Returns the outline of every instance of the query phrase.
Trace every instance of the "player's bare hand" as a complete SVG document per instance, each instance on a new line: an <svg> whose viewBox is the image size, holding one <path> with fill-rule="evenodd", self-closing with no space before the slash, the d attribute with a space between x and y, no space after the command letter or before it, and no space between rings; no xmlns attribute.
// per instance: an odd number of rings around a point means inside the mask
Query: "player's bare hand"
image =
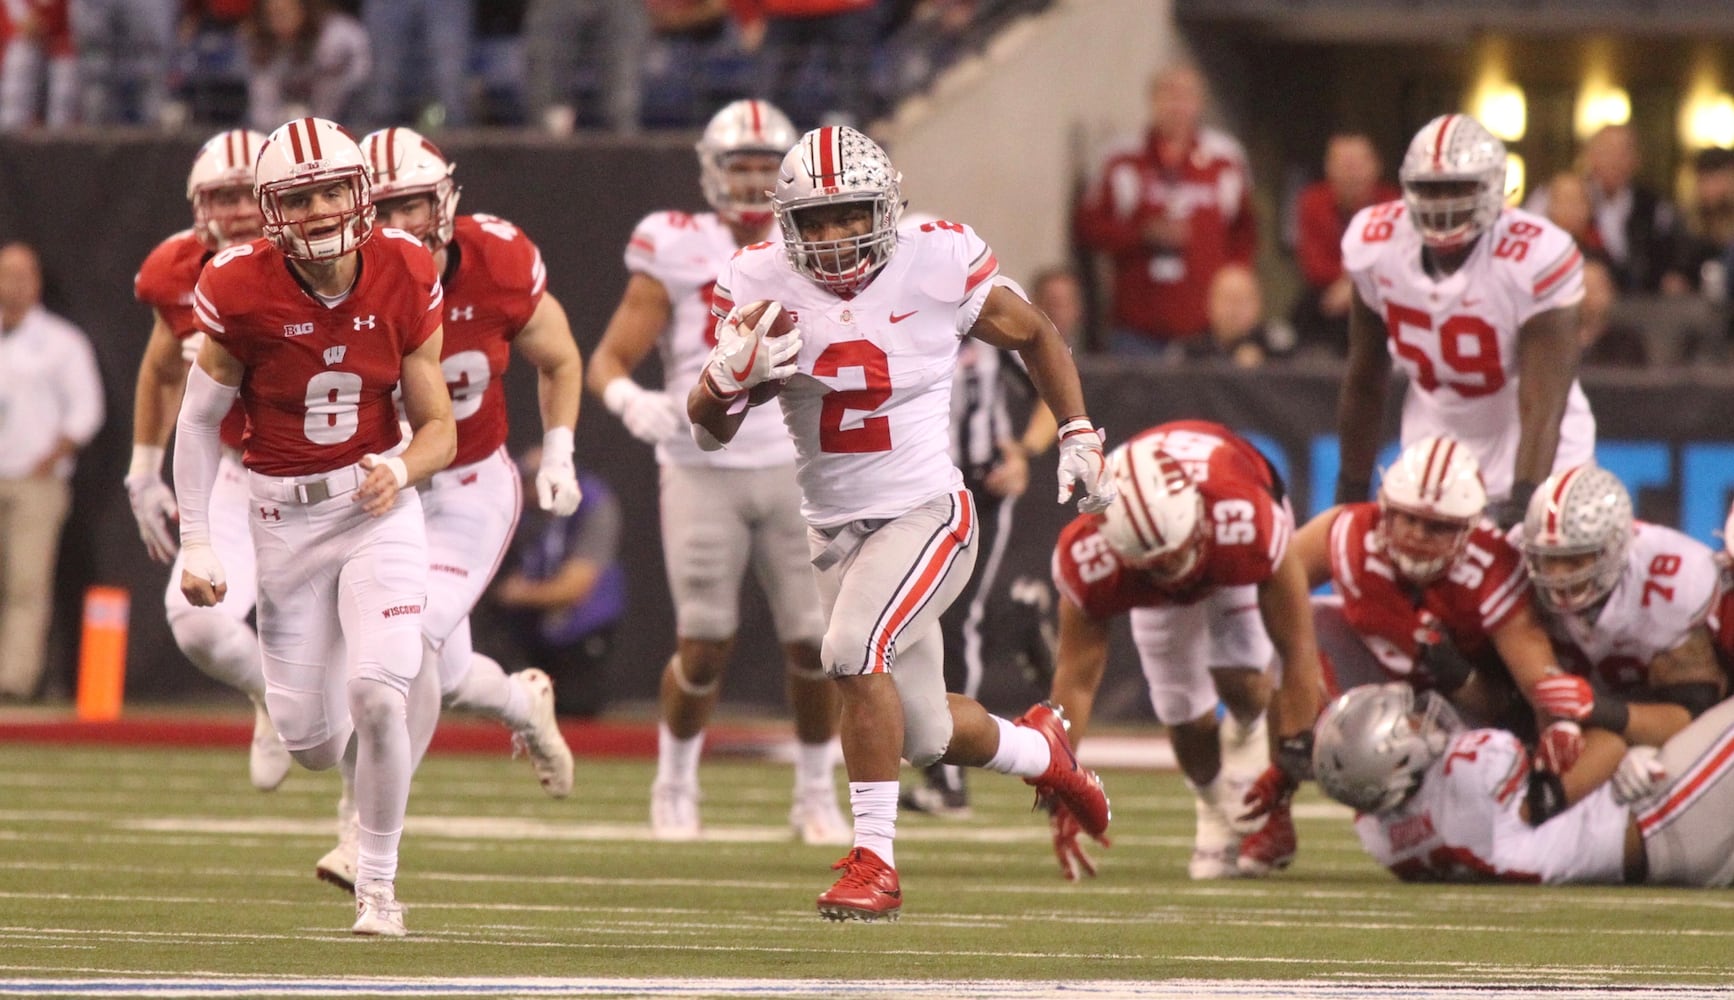
<svg viewBox="0 0 1734 1000"><path fill-rule="evenodd" d="M189 542L182 546L183 571L180 587L189 603L196 607L211 607L223 601L227 591L226 578L221 563L207 542Z"/></svg>
<svg viewBox="0 0 1734 1000"><path fill-rule="evenodd" d="M385 458L375 454L366 454L360 462L369 472L356 493L355 501L362 504L365 512L374 517L378 517L390 510L395 503L398 492L407 485L408 479L407 469L402 459L397 457Z"/></svg>

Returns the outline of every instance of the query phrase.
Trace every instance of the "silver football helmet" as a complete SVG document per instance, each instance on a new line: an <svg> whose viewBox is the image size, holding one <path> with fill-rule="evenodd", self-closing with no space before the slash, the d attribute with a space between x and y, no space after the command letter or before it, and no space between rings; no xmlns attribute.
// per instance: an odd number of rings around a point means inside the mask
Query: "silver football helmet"
<svg viewBox="0 0 1734 1000"><path fill-rule="evenodd" d="M903 204L900 194L900 176L881 147L859 131L845 126L826 126L806 133L788 152L781 165L771 201L784 236L784 249L794 270L831 291L843 294L857 291L888 262L897 245L897 228ZM838 238L820 239L804 235L802 218L814 208L859 203L869 206L870 221L864 233Z"/></svg>
<svg viewBox="0 0 1734 1000"><path fill-rule="evenodd" d="M1408 212L1426 245L1440 251L1466 246L1493 225L1504 207L1507 176L1507 152L1502 142L1471 116L1450 113L1431 120L1412 138L1398 174Z"/></svg>
<svg viewBox="0 0 1734 1000"><path fill-rule="evenodd" d="M1524 519L1522 550L1537 596L1546 608L1561 614L1577 614L1593 609L1611 593L1622 574L1633 531L1633 506L1629 493L1617 476L1597 465L1580 465L1550 476L1532 495Z"/></svg>
<svg viewBox="0 0 1734 1000"><path fill-rule="evenodd" d="M1161 586L1176 590L1190 584L1206 562L1211 536L1201 493L1180 463L1160 448L1160 438L1146 435L1123 444L1108 455L1106 472L1119 491L1103 515L1098 531L1125 564L1149 573Z"/></svg>
<svg viewBox="0 0 1734 1000"><path fill-rule="evenodd" d="M1478 463L1470 449L1449 436L1428 436L1405 448L1395 463L1383 473L1378 498L1382 513L1375 533L1379 544L1399 571L1412 582L1426 584L1441 575L1463 551L1486 506L1487 498ZM1427 521L1455 524L1457 530L1446 545L1411 542L1392 533L1392 511L1399 511Z"/></svg>
<svg viewBox="0 0 1734 1000"><path fill-rule="evenodd" d="M744 155L770 156L779 161L797 142L798 136L792 123L782 111L764 100L744 99L727 104L712 117L695 147L701 168L701 185L706 200L723 221L747 227L762 227L771 222L774 214L770 198L771 189L776 182L776 163L763 171L731 171L731 162Z"/></svg>
<svg viewBox="0 0 1734 1000"><path fill-rule="evenodd" d="M1454 734L1464 727L1446 699L1430 691L1418 692L1404 682L1355 687L1328 705L1314 726L1313 771L1322 790L1332 798L1361 812L1384 813L1401 805L1417 790L1428 767L1445 752Z"/></svg>

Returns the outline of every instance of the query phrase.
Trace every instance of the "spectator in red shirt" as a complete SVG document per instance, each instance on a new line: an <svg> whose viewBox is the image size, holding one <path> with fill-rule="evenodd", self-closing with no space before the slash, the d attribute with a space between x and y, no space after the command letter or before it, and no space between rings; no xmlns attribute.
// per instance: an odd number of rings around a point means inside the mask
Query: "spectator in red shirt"
<svg viewBox="0 0 1734 1000"><path fill-rule="evenodd" d="M1111 150L1079 207L1077 224L1080 241L1113 259L1114 285L1110 349L1116 353L1169 354L1175 347L1207 337L1206 299L1210 282L1219 269L1230 262L1251 266L1258 236L1251 201L1251 182L1241 144L1227 134L1199 124L1208 91L1199 70L1182 64L1157 73L1150 82L1151 124L1141 141L1128 142Z"/></svg>
<svg viewBox="0 0 1734 1000"><path fill-rule="evenodd" d="M1363 133L1341 132L1331 136L1326 148L1323 178L1305 188L1297 198L1295 256L1307 288L1294 309L1292 321L1302 344L1322 346L1339 356L1346 355L1349 310L1353 300L1353 285L1342 266L1341 242L1348 223L1363 207L1401 198L1401 191L1383 178L1383 164L1371 139Z"/></svg>
<svg viewBox="0 0 1734 1000"><path fill-rule="evenodd" d="M78 98L76 57L69 26L67 0L6 0L0 3L0 130L10 131L33 125L39 118L50 128L62 128L72 123Z"/></svg>

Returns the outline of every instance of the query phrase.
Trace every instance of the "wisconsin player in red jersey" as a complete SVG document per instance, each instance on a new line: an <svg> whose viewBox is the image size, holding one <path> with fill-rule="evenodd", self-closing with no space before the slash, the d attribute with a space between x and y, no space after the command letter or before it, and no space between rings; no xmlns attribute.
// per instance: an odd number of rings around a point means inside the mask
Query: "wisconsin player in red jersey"
<svg viewBox="0 0 1734 1000"><path fill-rule="evenodd" d="M941 221L900 232L900 176L878 144L851 127L825 127L809 132L784 156L772 197L784 244L754 244L734 254L712 296L718 340L686 400L695 440L709 451L725 447L739 430L760 383L783 381L776 395L795 448L810 552L827 621L820 659L841 695L841 738L855 822L854 848L832 867L843 873L816 903L829 919L896 919L903 898L893 855L901 757L922 768L939 761L1023 776L1045 799L1065 803L1088 833L1101 837L1112 817L1098 778L1076 764L1060 712L1048 704L1034 706L1015 722L997 718L972 699L945 693L939 616L960 592L976 560L975 508L950 454L950 395L961 336L1020 352L1044 402L1066 418L1060 424L1059 502L1081 487L1080 507L1100 510L1113 498L1102 472L1101 436L1087 418L1075 365L1054 327L999 270L993 251L966 225ZM786 309L798 325L768 336ZM749 325L746 306L771 301Z"/></svg>
<svg viewBox="0 0 1734 1000"><path fill-rule="evenodd" d="M135 278L135 297L153 309L153 325L137 375L133 427L133 453L125 484L147 553L158 562L173 563L164 598L170 630L179 649L205 674L246 694L255 704L255 724L249 759L250 781L263 792L276 789L286 777L292 763L267 714L257 637L246 621L255 604L254 559L247 524L247 488L239 454L245 417L239 405L231 409L221 426L222 456L210 508L211 536L229 571L232 585L224 602L214 609L194 608L182 594L175 524L179 516L174 496L160 471L189 368L204 339L192 312L193 290L204 264L218 251L259 237L263 221L253 190L253 159L266 141L262 134L236 129L214 135L198 151L188 177L187 196L193 211L193 226L169 236L146 257Z"/></svg>
<svg viewBox="0 0 1734 1000"><path fill-rule="evenodd" d="M780 239L768 194L783 156L798 136L784 113L763 101L741 99L717 111L697 143L702 188L713 213L655 212L638 222L626 247L625 264L632 275L588 367L589 387L638 439L655 445L660 474L659 501L665 564L676 617L677 648L661 672L658 768L651 790L651 830L657 839L684 840L701 836L699 764L706 728L718 703L737 634L741 585L750 569L764 591L782 651L787 693L797 737L790 828L807 843L848 843L851 833L838 808L834 779L838 694L819 661L824 622L811 573L792 443L774 407L749 413L726 450L704 451L692 440L684 412L669 390L696 381L716 341L711 299L720 273L739 247ZM630 375L653 349L660 353L663 390L642 389Z"/></svg>
<svg viewBox="0 0 1734 1000"><path fill-rule="evenodd" d="M1349 330L1349 356L1337 410L1342 459L1336 502L1358 502L1367 498L1390 368L1395 364L1408 376L1400 434L1405 446L1427 436L1450 435L1474 452L1485 479L1493 518L1503 529L1519 523L1534 487L1552 471L1590 460L1596 424L1577 377L1579 305L1583 297L1582 256L1571 236L1547 219L1505 206L1507 155L1502 143L1471 117L1451 113L1432 120L1413 137L1399 172L1405 199L1364 208L1351 222L1343 238L1343 264L1356 285Z"/></svg>
<svg viewBox="0 0 1734 1000"><path fill-rule="evenodd" d="M1400 681L1445 695L1475 725L1498 725L1533 739L1536 719L1512 675L1540 677L1556 659L1534 612L1521 554L1484 516L1488 501L1476 458L1467 447L1450 437L1427 437L1406 448L1382 479L1378 501L1341 505L1320 513L1297 533L1294 548L1307 571L1309 587L1331 582L1337 595L1315 602L1315 624L1328 656L1331 694L1366 684Z"/></svg>
<svg viewBox="0 0 1734 1000"><path fill-rule="evenodd" d="M1054 550L1053 575L1060 594L1058 657L1051 698L1071 718L1074 744L1086 730L1108 658L1110 624L1128 612L1156 718L1168 727L1181 770L1196 796L1197 832L1188 874L1196 879L1265 875L1292 862L1296 844L1287 794L1310 770L1304 741L1320 703L1320 670L1303 569L1289 548L1294 519L1282 481L1257 449L1218 423L1179 420L1146 430L1115 450L1108 461L1118 497L1103 513L1081 515L1062 531ZM1269 768L1268 732L1281 740L1292 775L1246 817L1244 798ZM1067 878L1094 871L1064 813L1055 816L1055 847ZM1266 671L1281 663L1281 685L1274 693ZM1224 726L1216 721L1219 702L1228 709Z"/></svg>
<svg viewBox="0 0 1734 1000"><path fill-rule="evenodd" d="M572 453L582 380L582 362L562 306L546 289L546 270L537 245L512 223L489 215L456 215L459 190L452 177L453 167L433 143L411 129L398 127L371 132L360 144L372 178L371 194L380 224L409 232L431 250L444 290L444 336L441 365L457 429L457 458L420 488L430 560L427 603L422 615L424 674L436 674L443 704L495 718L513 731L515 746L526 752L544 791L557 798L571 793L574 760L557 724L552 679L534 667L508 677L498 662L472 648L469 615L501 563L522 509L519 474L506 446L508 428L503 377L514 349L537 369L544 434L537 500L543 509L570 515L580 501ZM339 802L338 844L316 863L317 877L350 891L355 887L357 840L353 789L346 785ZM432 738L435 715L416 715L431 724L412 727L412 760L418 763Z"/></svg>
<svg viewBox="0 0 1734 1000"><path fill-rule="evenodd" d="M265 239L232 246L210 260L195 289L194 310L207 339L189 376L178 424L174 477L181 491L182 589L196 607L220 603L228 590L224 566L211 544L208 510L220 452L218 425L238 396L247 415L242 455L250 486L249 517L258 564L259 630L270 715L294 758L314 771L338 766L353 776L359 825L355 934L403 936L406 926L394 886L412 768L407 694L421 667L421 619L427 595L428 554L419 495L406 487L444 468L457 452L451 406L440 367L442 291L431 256L412 235L393 229L375 230L367 170L357 143L333 121L303 117L276 129L255 161L255 188L265 222ZM398 387L413 435L404 443L392 398Z"/></svg>

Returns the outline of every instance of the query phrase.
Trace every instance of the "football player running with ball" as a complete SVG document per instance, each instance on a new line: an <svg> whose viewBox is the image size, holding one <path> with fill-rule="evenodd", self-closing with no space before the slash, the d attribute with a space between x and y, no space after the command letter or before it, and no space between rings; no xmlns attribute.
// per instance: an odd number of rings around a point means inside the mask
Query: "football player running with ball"
<svg viewBox="0 0 1734 1000"><path fill-rule="evenodd" d="M976 559L975 507L949 454L950 390L961 336L1019 352L1041 397L1060 419L1060 501L1081 487L1083 510L1101 510L1114 496L1103 472L1102 438L1088 419L1076 370L1059 333L999 269L992 250L966 225L936 221L900 235L900 177L879 145L851 127L825 127L805 134L782 161L772 198L784 243L746 246L732 259L714 291L718 342L686 402L698 442L714 450L733 440L753 398L777 397L794 443L812 559L827 620L820 658L842 697L841 735L854 821L854 848L834 866L842 875L817 899L820 912L830 919L895 919L903 901L893 853L902 757L919 768L941 761L1023 776L1045 800L1074 814L1089 835L1103 836L1111 814L1098 777L1077 765L1060 712L1046 702L1012 722L990 715L978 702L945 692L939 617L965 584ZM767 336L785 311L795 326L780 337Z"/></svg>
<svg viewBox="0 0 1734 1000"><path fill-rule="evenodd" d="M427 596L428 552L420 498L410 487L448 465L457 450L450 400L440 366L443 293L432 257L413 235L375 227L367 167L353 137L329 120L302 117L272 132L256 161L255 189L264 219L265 239L231 246L208 263L194 291L195 314L207 338L190 373L179 417L174 469L180 496L183 592L195 607L223 602L228 578L211 538L209 503L221 456L219 425L238 397L248 417L242 457L249 483L248 513L258 568L258 628L270 716L294 759L313 771L337 767L353 778L358 825L355 934L398 936L407 933L394 885L412 770L406 695L422 664L422 615ZM413 436L404 442L392 399L398 386Z"/></svg>
<svg viewBox="0 0 1734 1000"><path fill-rule="evenodd" d="M714 711L737 633L741 582L750 566L765 592L781 647L797 737L791 829L807 843L847 844L851 834L838 809L834 783L837 694L819 663L824 623L810 567L793 446L778 414L768 409L748 415L725 451L704 451L693 442L678 395L695 381L716 342L711 302L718 275L741 246L779 239L769 197L780 161L798 136L785 114L763 101L742 99L715 113L697 146L703 191L713 213L655 212L637 224L624 254L631 279L589 364L588 385L636 438L655 446L660 474L660 515L668 580L676 611L677 646L661 678L658 769L651 791L651 832L660 840L689 840L701 835L698 765L706 726ZM652 349L660 351L664 390L643 389L630 376Z"/></svg>

